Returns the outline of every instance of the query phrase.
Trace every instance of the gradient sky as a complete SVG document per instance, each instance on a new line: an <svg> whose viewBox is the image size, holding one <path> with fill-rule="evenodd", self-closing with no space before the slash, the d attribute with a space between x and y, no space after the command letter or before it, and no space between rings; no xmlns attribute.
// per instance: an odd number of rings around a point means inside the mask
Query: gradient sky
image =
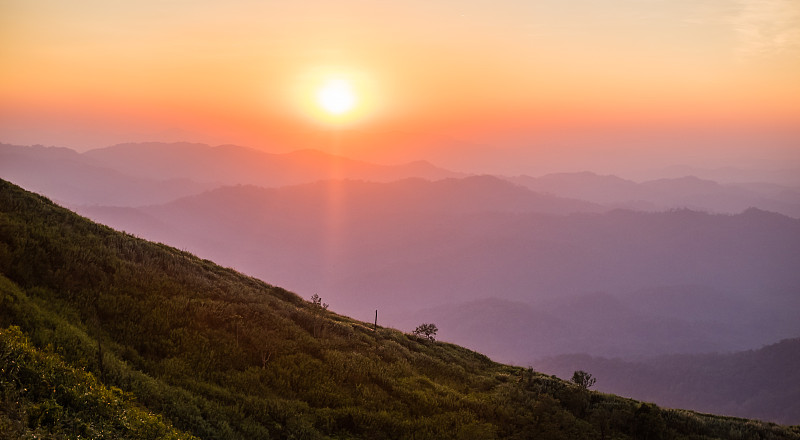
<svg viewBox="0 0 800 440"><path fill-rule="evenodd" d="M81 150L127 141L183 139L213 143L235 143L278 152L309 146L381 162L426 158L458 169L515 173L596 166L600 172L683 163L701 166L751 165L764 168L800 165L800 3L796 0L678 0L416 1L330 1L86 0L0 0L0 143L61 145ZM316 83L331 75L349 78L359 93L360 114L346 123L333 123L317 116L308 101Z"/></svg>

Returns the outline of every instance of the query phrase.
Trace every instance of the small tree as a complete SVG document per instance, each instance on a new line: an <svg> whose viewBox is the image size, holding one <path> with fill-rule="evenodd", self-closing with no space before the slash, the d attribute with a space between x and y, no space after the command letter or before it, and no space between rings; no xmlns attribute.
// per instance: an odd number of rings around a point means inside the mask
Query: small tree
<svg viewBox="0 0 800 440"><path fill-rule="evenodd" d="M320 337L324 334L325 321L322 315L324 311L328 309L329 304L323 303L321 298L318 294L314 294L311 298L312 312L312 333L314 337Z"/></svg>
<svg viewBox="0 0 800 440"><path fill-rule="evenodd" d="M322 303L322 299L319 295L315 293L311 298L312 306L313 306L315 311L327 310L329 306L330 305L326 303Z"/></svg>
<svg viewBox="0 0 800 440"><path fill-rule="evenodd" d="M575 383L584 389L588 389L596 383L596 379L592 377L591 374L581 370L579 370L574 372L571 381Z"/></svg>
<svg viewBox="0 0 800 440"><path fill-rule="evenodd" d="M432 341L435 340L435 336L438 331L438 329L436 325L432 323L423 323L416 328L413 332L414 335L419 336L423 336L427 339Z"/></svg>

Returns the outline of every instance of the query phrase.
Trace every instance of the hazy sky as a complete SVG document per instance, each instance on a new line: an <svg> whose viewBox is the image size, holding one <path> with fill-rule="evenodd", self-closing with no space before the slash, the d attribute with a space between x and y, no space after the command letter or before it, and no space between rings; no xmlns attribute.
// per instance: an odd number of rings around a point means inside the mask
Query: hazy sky
<svg viewBox="0 0 800 440"><path fill-rule="evenodd" d="M796 0L699 0L345 1L74 0L0 0L0 143L64 145L81 150L131 140L200 140L212 143L236 143L278 152L308 146L379 161L426 158L465 168L488 167L487 171L536 171L531 163L578 168L615 161L632 167L692 163L703 166L751 164L762 167L798 165L800 152L800 3ZM319 83L332 76L349 80L357 96L357 111L340 120L322 115L312 101Z"/></svg>

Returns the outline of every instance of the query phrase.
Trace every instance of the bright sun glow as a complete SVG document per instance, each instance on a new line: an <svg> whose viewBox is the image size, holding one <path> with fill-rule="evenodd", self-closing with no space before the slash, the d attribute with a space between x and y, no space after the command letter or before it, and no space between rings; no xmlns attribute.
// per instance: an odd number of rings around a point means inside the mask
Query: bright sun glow
<svg viewBox="0 0 800 440"><path fill-rule="evenodd" d="M319 106L327 112L333 115L342 115L347 113L353 109L356 104L356 95L350 83L341 79L330 79L323 84L317 93L317 102Z"/></svg>
<svg viewBox="0 0 800 440"><path fill-rule="evenodd" d="M371 75L361 69L338 67L315 67L303 72L299 72L290 86L285 89L291 94L287 96L299 113L317 125L340 128L351 127L364 123L373 118L380 112L377 99L380 95L377 90L375 81Z"/></svg>

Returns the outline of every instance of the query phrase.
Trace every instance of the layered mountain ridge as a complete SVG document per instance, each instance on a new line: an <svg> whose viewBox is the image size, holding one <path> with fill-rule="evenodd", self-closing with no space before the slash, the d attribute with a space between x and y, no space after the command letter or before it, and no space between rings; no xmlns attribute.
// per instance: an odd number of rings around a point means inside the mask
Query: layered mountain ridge
<svg viewBox="0 0 800 440"><path fill-rule="evenodd" d="M305 301L294 294L169 247L134 238L89 221L4 181L0 181L0 376L3 395L0 425L10 438L32 435L73 436L77 434L126 438L402 438L584 438L605 437L738 438L799 439L799 430L760 422L671 410L593 392L525 369L496 364L484 356L450 344L433 342L331 313L320 300ZM82 383L93 383L101 394L74 398ZM101 402L113 402L115 410L86 411ZM78 382L63 379L77 369L87 371L75 376ZM136 423L126 422L119 414L140 417Z"/></svg>
<svg viewBox="0 0 800 440"><path fill-rule="evenodd" d="M538 177L464 176L420 162L392 167L374 165L309 150L277 155L235 146L151 143L123 145L82 153L56 148L0 145L0 175L43 194L95 220L139 236L180 248L299 293L304 298L318 293L339 313L371 321L377 308L385 325L410 330L423 321L438 323L441 338L487 354L495 360L522 365L538 365L543 358L578 353L633 362L656 356L731 352L758 348L798 334L800 224L793 208L799 200L797 189L769 182L728 181L721 183L689 176L637 182L588 172L555 174ZM738 413L777 420L781 414Z"/></svg>

